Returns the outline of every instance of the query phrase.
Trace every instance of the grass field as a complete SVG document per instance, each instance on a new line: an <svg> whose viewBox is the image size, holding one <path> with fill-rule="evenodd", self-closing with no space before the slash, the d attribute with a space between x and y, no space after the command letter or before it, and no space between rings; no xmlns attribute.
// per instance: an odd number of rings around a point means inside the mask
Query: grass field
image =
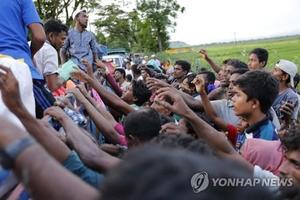
<svg viewBox="0 0 300 200"><path fill-rule="evenodd" d="M200 67L204 67L209 68L209 66L204 60L199 57L198 51L203 48L207 50L208 54L216 63L220 64L224 60L230 58L234 58L239 59L247 63L248 57L248 53L253 49L258 47L265 48L269 51L269 60L267 66L268 69L272 69L275 63L280 59L286 59L292 61L298 65L298 72L300 72L300 36L293 36L291 37L278 38L270 39L260 40L240 42L234 43L216 44L203 46L192 46L190 52L173 54L162 53L158 55L162 60L169 59L174 63L176 60L181 59L191 62L194 70Z"/></svg>

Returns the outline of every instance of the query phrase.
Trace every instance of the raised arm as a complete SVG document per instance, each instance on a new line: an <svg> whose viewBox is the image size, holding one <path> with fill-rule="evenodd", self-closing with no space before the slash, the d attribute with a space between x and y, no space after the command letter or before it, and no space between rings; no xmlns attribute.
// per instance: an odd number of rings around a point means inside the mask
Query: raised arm
<svg viewBox="0 0 300 200"><path fill-rule="evenodd" d="M181 96L173 93L169 91L164 91L157 96L162 100L157 102L166 108L175 113L183 117L190 122L192 126L198 137L202 138L207 141L208 144L213 148L221 155L228 158L232 159L237 160L245 165L248 169L253 170L253 166L245 160L242 156L238 154L229 142L224 134L220 133L196 115L184 102ZM163 100L167 97L174 103L170 104Z"/></svg>
<svg viewBox="0 0 300 200"><path fill-rule="evenodd" d="M202 100L202 104L205 112L208 116L213 122L214 124L224 131L227 131L227 123L217 115L209 100L205 90L205 83L204 79L198 76L193 80L193 81L196 87L197 92L199 93Z"/></svg>
<svg viewBox="0 0 300 200"><path fill-rule="evenodd" d="M135 110L128 104L119 97L116 95L110 92L106 91L104 87L98 83L98 81L88 76L88 75L81 71L77 71L72 73L72 77L76 79L80 80L87 83L98 92L105 104L121 112L126 115L127 114L133 111Z"/></svg>
<svg viewBox="0 0 300 200"><path fill-rule="evenodd" d="M79 199L95 200L99 198L99 193L94 189L66 170L47 153L41 146L36 143L33 143L22 151L16 158L13 163L13 169L15 173L31 193L32 199L42 199L46 200L57 199ZM0 125L0 150L11 144L16 142L23 138L29 137L28 133L16 127L8 121L6 121L5 117L0 117L1 122Z"/></svg>
<svg viewBox="0 0 300 200"><path fill-rule="evenodd" d="M221 69L208 55L206 50L202 49L198 52L202 55L202 56L208 63L211 67L216 73L220 73L219 72Z"/></svg>
<svg viewBox="0 0 300 200"><path fill-rule="evenodd" d="M104 135L108 140L114 144L118 144L119 142L119 135L112 125L106 120L84 96L77 87L74 89L67 91L73 93L76 98L85 108L89 115L95 123L96 125L99 129Z"/></svg>
<svg viewBox="0 0 300 200"><path fill-rule="evenodd" d="M0 87L2 98L5 104L10 110L13 113L17 116L27 130L39 143L43 145L46 150L56 159L60 162L62 162L67 158L70 153L70 151L66 145L57 137L54 135L56 134L54 129L50 127L45 126L41 121L33 117L28 111L23 104L20 96L18 83L11 70L1 65L0 64L0 69L6 73L0 72L0 77L5 80L5 85L0 81Z"/></svg>

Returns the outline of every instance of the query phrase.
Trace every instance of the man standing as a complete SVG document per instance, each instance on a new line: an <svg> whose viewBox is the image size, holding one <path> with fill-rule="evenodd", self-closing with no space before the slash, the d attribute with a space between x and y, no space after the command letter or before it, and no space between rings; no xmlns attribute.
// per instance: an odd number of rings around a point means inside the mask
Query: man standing
<svg viewBox="0 0 300 200"><path fill-rule="evenodd" d="M63 47L62 48L60 54L61 58L61 62L64 63L67 61L67 55L68 55L70 59L82 69L86 71L86 66L81 63L82 59L86 59L90 64L92 64L98 60L98 58L97 54L98 54L96 38L92 32L86 30L88 22L88 16L86 11L84 10L83 10L78 12L75 16L75 27L69 31L68 36Z"/></svg>
<svg viewBox="0 0 300 200"><path fill-rule="evenodd" d="M6 55L14 58L15 59L22 59L29 66L33 79L43 80L42 77L34 66L32 60L32 58L37 51L42 47L46 39L46 37L38 14L32 0L15 1L7 0L1 0L0 7L0 54ZM28 28L31 33L31 45L30 48L27 42Z"/></svg>
<svg viewBox="0 0 300 200"><path fill-rule="evenodd" d="M0 54L11 57L15 59L20 59L24 61L29 68L31 73L33 85L33 89L35 101L36 117L41 118L44 110L53 105L55 99L53 97L44 87L44 80L42 76L34 65L32 59L35 54L43 45L46 39L45 33L39 16L32 0L13 1L9 0L1 0L0 7ZM31 33L31 43L30 48L27 42L28 28Z"/></svg>
<svg viewBox="0 0 300 200"><path fill-rule="evenodd" d="M35 54L34 59L36 66L40 72L44 77L45 78L48 89L52 92L59 88L61 86L60 81L58 75L58 55L57 51L62 47L67 36L68 30L68 28L60 22L56 20L50 20L45 23L44 27L46 34L47 39L42 48Z"/></svg>

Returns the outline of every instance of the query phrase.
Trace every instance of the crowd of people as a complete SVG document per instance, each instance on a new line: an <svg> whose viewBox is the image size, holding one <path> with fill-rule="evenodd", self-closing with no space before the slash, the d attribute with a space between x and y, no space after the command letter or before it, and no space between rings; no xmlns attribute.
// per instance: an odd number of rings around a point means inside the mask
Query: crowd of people
<svg viewBox="0 0 300 200"><path fill-rule="evenodd" d="M58 20L49 20L42 24L32 0L15 1L1 0L0 5L0 102L0 199L86 199L123 200L188 199L299 199L300 169L300 127L298 119L300 97L296 89L299 81L298 68L296 64L281 57L270 72L266 68L268 61L268 49L256 48L249 52L247 64L235 58L228 58L220 64L216 63L206 50L200 50L199 54L212 67L194 72L190 62L183 60L161 62L155 55L141 59L136 63L129 57L124 61L124 66L116 68L110 61L103 61L98 56L95 36L87 30L88 14L85 10L78 11L74 17L75 27L70 29ZM221 180L240 180L235 184L222 184ZM253 184L243 184L243 180L253 180ZM27 42L28 30L30 31L31 41Z"/></svg>

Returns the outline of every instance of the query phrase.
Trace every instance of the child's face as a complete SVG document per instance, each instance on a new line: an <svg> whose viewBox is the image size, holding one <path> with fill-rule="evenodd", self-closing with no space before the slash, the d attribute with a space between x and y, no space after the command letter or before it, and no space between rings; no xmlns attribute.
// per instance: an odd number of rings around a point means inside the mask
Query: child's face
<svg viewBox="0 0 300 200"><path fill-rule="evenodd" d="M234 86L233 88L234 92L234 96L232 98L235 115L238 116L247 118L247 116L251 113L253 109L252 108L252 102L250 99L248 102L247 98L248 98L246 94L237 86Z"/></svg>

